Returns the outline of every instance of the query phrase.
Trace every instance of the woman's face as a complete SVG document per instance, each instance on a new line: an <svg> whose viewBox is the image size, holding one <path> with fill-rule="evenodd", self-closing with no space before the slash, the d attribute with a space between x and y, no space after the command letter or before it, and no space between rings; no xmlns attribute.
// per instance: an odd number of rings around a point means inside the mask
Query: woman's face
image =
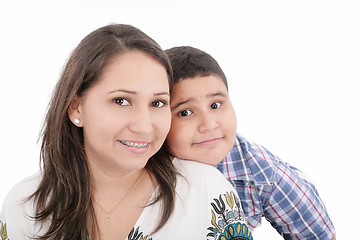
<svg viewBox="0 0 360 240"><path fill-rule="evenodd" d="M169 87L167 74L165 69L160 63L149 56L139 51L131 51L115 57L105 67L96 84L88 89L82 97L78 99L78 105L77 110L80 120L79 126L83 127L85 151L90 165L107 171L119 173L119 170L124 172L144 168L149 158L159 150L163 143L169 130L171 122Z"/></svg>

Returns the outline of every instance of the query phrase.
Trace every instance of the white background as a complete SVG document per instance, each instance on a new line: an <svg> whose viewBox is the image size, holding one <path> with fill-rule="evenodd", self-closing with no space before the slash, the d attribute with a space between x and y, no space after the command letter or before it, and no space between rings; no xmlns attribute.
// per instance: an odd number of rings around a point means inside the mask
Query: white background
<svg viewBox="0 0 360 240"><path fill-rule="evenodd" d="M359 149L360 119L359 115L360 65L360 8L357 1L212 1L125 1L130 3L124 4L119 1L93 1L27 0L19 1L13 0L0 3L0 179L0 205L11 187L21 179L37 171L39 159L39 146L37 139L50 96L64 64L71 51L85 35L99 27L112 22L130 24L138 27L157 41L164 49L181 45L190 45L206 51L218 60L229 80L230 95L236 110L238 122L238 133L266 147L283 159L305 172L315 184L335 225L338 239L352 239L357 235L359 208ZM254 232L255 239L281 239L264 219L264 224Z"/></svg>

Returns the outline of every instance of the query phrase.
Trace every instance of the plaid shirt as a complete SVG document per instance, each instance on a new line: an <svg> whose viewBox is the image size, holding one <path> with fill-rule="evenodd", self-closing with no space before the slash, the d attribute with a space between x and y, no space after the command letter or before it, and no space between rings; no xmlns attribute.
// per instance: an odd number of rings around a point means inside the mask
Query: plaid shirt
<svg viewBox="0 0 360 240"><path fill-rule="evenodd" d="M280 234L286 239L331 239L335 231L334 227L330 219L315 187L305 175L297 169L284 162L263 147L249 141L237 134L236 142L231 151L217 167L236 189L241 200L243 209L247 217L249 227L253 230L261 224L261 217L265 217Z"/></svg>

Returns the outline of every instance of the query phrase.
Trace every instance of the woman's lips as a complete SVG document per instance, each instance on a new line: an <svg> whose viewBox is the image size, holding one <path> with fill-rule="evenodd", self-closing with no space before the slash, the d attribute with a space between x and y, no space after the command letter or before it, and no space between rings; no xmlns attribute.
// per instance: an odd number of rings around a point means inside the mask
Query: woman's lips
<svg viewBox="0 0 360 240"><path fill-rule="evenodd" d="M148 147L149 143L147 142L138 142L126 141L120 140L119 142L126 146L130 147L139 148L144 148Z"/></svg>
<svg viewBox="0 0 360 240"><path fill-rule="evenodd" d="M117 142L119 142L129 151L133 153L139 154L144 153L149 149L150 142L131 141L120 140Z"/></svg>

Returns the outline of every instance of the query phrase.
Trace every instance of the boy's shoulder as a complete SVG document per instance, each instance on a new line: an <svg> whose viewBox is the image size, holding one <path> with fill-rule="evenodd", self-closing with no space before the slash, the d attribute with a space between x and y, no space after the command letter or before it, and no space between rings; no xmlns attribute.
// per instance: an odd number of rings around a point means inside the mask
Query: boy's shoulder
<svg viewBox="0 0 360 240"><path fill-rule="evenodd" d="M271 185L274 181L278 170L278 166L281 161L277 156L272 153L266 148L247 139L238 134L237 134L235 143L233 147L230 152L225 158L217 167L228 179L235 180L249 181L254 183L255 185L259 184L264 185L262 184Z"/></svg>

